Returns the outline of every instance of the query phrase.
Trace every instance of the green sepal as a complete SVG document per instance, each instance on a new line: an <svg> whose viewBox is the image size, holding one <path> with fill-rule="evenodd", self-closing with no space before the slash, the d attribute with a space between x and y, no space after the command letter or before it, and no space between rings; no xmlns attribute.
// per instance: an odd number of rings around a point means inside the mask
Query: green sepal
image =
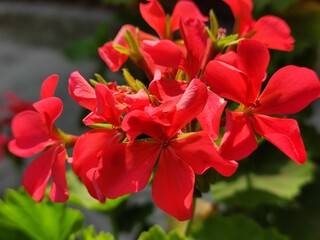
<svg viewBox="0 0 320 240"><path fill-rule="evenodd" d="M124 37L130 48L134 53L138 53L139 51L139 46L132 33L130 30L126 29L125 34L124 32Z"/></svg>
<svg viewBox="0 0 320 240"><path fill-rule="evenodd" d="M148 94L148 89L146 87L140 80L136 80L136 85L138 89L138 92L140 89L144 89Z"/></svg>
<svg viewBox="0 0 320 240"><path fill-rule="evenodd" d="M114 44L114 42L112 45L114 49L118 51L119 53L124 54L129 56L131 54L130 50L118 44Z"/></svg>
<svg viewBox="0 0 320 240"><path fill-rule="evenodd" d="M165 38L168 39L172 39L171 27L171 23L170 18L172 18L168 15L166 15L165 28Z"/></svg>
<svg viewBox="0 0 320 240"><path fill-rule="evenodd" d="M217 34L219 30L219 25L216 17L213 10L211 9L209 13L210 25L210 34L214 37L212 38L216 39ZM212 39L211 36L210 38Z"/></svg>
<svg viewBox="0 0 320 240"><path fill-rule="evenodd" d="M99 83L106 84L107 84L107 82L100 74L96 73L94 75Z"/></svg>
<svg viewBox="0 0 320 240"><path fill-rule="evenodd" d="M89 125L89 127L94 128L98 128L113 129L114 127L114 126L110 124L106 123L96 123Z"/></svg>
<svg viewBox="0 0 320 240"><path fill-rule="evenodd" d="M137 85L136 80L130 73L128 70L129 69L124 69L126 68L122 69L123 73L123 75L129 87L131 87L131 88L134 92L138 92L139 89Z"/></svg>
<svg viewBox="0 0 320 240"><path fill-rule="evenodd" d="M217 43L218 48L222 49L228 46L238 44L239 41L243 39L238 39L238 34L232 34L218 40Z"/></svg>

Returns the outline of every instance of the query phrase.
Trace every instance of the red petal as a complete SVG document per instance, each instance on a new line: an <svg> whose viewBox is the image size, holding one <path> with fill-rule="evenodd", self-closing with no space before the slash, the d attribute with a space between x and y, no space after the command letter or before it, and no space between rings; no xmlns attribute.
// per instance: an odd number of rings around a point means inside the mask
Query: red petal
<svg viewBox="0 0 320 240"><path fill-rule="evenodd" d="M238 57L238 68L242 71L246 73L248 78L247 87L248 90L246 99L246 103L253 103L259 95L262 82L266 75L266 71L270 58L269 53L266 47L261 43L255 40L248 39L241 41L238 45L237 51Z"/></svg>
<svg viewBox="0 0 320 240"><path fill-rule="evenodd" d="M158 65L167 67L178 68L183 56L183 54L179 47L171 41L167 40L155 41L150 41L144 40L142 46L142 50L149 55L154 63Z"/></svg>
<svg viewBox="0 0 320 240"><path fill-rule="evenodd" d="M128 48L128 45L124 37L125 32L128 30L132 32L133 35L135 32L135 27L131 25L127 24L123 25L116 36L114 40L109 42L105 43L102 47L98 48L98 52L103 61L104 61L111 70L111 71L115 72L119 70L123 64L128 58L127 54L123 54L116 50L113 46L113 44L116 44L126 48Z"/></svg>
<svg viewBox="0 0 320 240"><path fill-rule="evenodd" d="M115 72L119 70L124 63L125 62L127 61L128 57L128 55L121 53L114 48L113 46L113 42L106 42L102 47L98 48L98 52L101 58L107 65L110 69L111 71Z"/></svg>
<svg viewBox="0 0 320 240"><path fill-rule="evenodd" d="M32 161L28 168L26 170L22 180L22 183L27 192L31 195L33 199L37 201L41 201L43 198L49 178L51 174L51 170L55 157L55 152L56 154L55 148L50 148L41 155Z"/></svg>
<svg viewBox="0 0 320 240"><path fill-rule="evenodd" d="M245 19L249 14L250 17L253 6L252 0L224 0L224 2L228 4L231 9L232 12L235 17L238 16L242 17L241 18L241 19Z"/></svg>
<svg viewBox="0 0 320 240"><path fill-rule="evenodd" d="M130 143L116 144L107 149L102 157L102 160L97 181L103 194L108 198L114 198L142 190L148 183L150 177L154 166L158 158L161 148L160 142L134 142Z"/></svg>
<svg viewBox="0 0 320 240"><path fill-rule="evenodd" d="M46 124L48 129L51 131L52 128L54 123L60 115L63 109L63 105L62 100L56 97L49 97L34 103L33 106L40 114L41 115L43 120L43 124Z"/></svg>
<svg viewBox="0 0 320 240"><path fill-rule="evenodd" d="M124 112L126 107L125 105L118 102L113 95L110 89L105 86L105 85L101 84L97 84L95 88L96 92L97 100L97 106L96 113L97 115L101 115L106 121L115 126L119 126L121 124L120 122L120 118L121 116Z"/></svg>
<svg viewBox="0 0 320 240"><path fill-rule="evenodd" d="M101 191L100 187L98 186L97 179L99 175L98 170L98 168L92 168L87 171L85 175L83 175L81 179L83 183L86 187L88 192L91 196L99 201L99 202L104 203L106 200L106 198Z"/></svg>
<svg viewBox="0 0 320 240"><path fill-rule="evenodd" d="M119 141L122 135L115 130L111 129L94 129L96 130L91 130L85 133L79 137L74 147L73 154L72 168L75 173L79 176L85 175L88 170L92 168L97 168L100 159L102 151L109 146Z"/></svg>
<svg viewBox="0 0 320 240"><path fill-rule="evenodd" d="M238 63L238 57L237 53L233 51L229 51L229 52L222 54L221 53L216 56L215 59L216 60L221 61L219 62L223 62L236 68L238 68L237 61Z"/></svg>
<svg viewBox="0 0 320 240"><path fill-rule="evenodd" d="M221 116L225 107L227 103L225 100L214 93L210 91L208 91L208 99L206 104L203 110L197 117L199 123L204 131L206 131L213 140L214 140L218 139L220 128L220 124Z"/></svg>
<svg viewBox="0 0 320 240"><path fill-rule="evenodd" d="M170 146L176 154L178 158L188 163L192 168L195 173L200 175L206 170L211 167L215 169L224 176L229 176L233 174L236 170L238 165L237 162L223 159L218 153L216 148L214 144L206 132L200 131L184 137L174 139L170 141Z"/></svg>
<svg viewBox="0 0 320 240"><path fill-rule="evenodd" d="M180 32L184 41L187 51L188 56L187 61L188 63L184 70L187 72L190 78L194 78L198 76L198 74L201 69L202 63L206 49L207 41L208 37L206 32L204 23L196 19L187 18L182 18L180 22Z"/></svg>
<svg viewBox="0 0 320 240"><path fill-rule="evenodd" d="M140 3L140 12L143 18L157 33L161 38L165 38L165 29L166 15L162 7L158 1L156 0L148 0L148 2L144 4L145 3Z"/></svg>
<svg viewBox="0 0 320 240"><path fill-rule="evenodd" d="M13 120L11 125L13 136L13 140L8 143L9 150L13 153L18 156L25 157L29 157L44 150L48 146L54 142L49 140L49 131L47 126L43 122L43 120L40 114L34 111L25 111L16 115Z"/></svg>
<svg viewBox="0 0 320 240"><path fill-rule="evenodd" d="M69 93L72 98L81 106L92 111L95 109L96 105L96 97L94 89L80 74L80 73L76 71L71 74L69 80Z"/></svg>
<svg viewBox="0 0 320 240"><path fill-rule="evenodd" d="M273 16L264 16L257 21L254 26L254 29L256 32L251 38L259 41L265 44L267 48L286 51L292 51L293 49L294 38L291 36L291 32L290 28L285 21L277 17Z"/></svg>
<svg viewBox="0 0 320 240"><path fill-rule="evenodd" d="M179 81L170 79L165 79L159 78L161 79L154 79L150 84L148 89L151 94L156 96L159 101L164 101L177 96L183 94L187 87L187 83L183 81Z"/></svg>
<svg viewBox="0 0 320 240"><path fill-rule="evenodd" d="M203 76L205 80L211 88L213 92L214 92L220 96L227 98L240 103L246 103L246 98L248 90L247 84L248 80L246 74L232 66L222 62L215 60L211 60L207 65Z"/></svg>
<svg viewBox="0 0 320 240"><path fill-rule="evenodd" d="M163 131L164 127L168 125L162 121L156 116L153 116L144 111L140 110L134 110L126 115L123 120L122 124L122 128L127 134L129 141L134 141L135 138L139 135L143 133L147 135L156 139L161 140L163 139Z"/></svg>
<svg viewBox="0 0 320 240"><path fill-rule="evenodd" d="M264 114L291 114L296 113L302 110L315 99L319 98L320 92L320 82L315 72L309 69L295 66L286 66L277 71L271 78L268 83L266 87L259 98L261 107L256 108L256 112Z"/></svg>
<svg viewBox="0 0 320 240"><path fill-rule="evenodd" d="M198 8L196 4L191 1L178 1L173 10L170 21L171 23L171 30L174 31L178 29L179 29L179 24L181 16L182 17L186 17L194 19L197 19L202 22L208 21L208 19L206 16L202 15L201 11Z"/></svg>
<svg viewBox="0 0 320 240"><path fill-rule="evenodd" d="M300 164L304 163L306 160L306 153L302 139L300 133L299 127L297 121L293 119L281 118L275 118L267 116L261 115L255 115L252 119L253 124L254 128L257 133L265 138L273 144L289 157L296 162Z"/></svg>
<svg viewBox="0 0 320 240"><path fill-rule="evenodd" d="M138 109L143 110L144 108L144 107L148 106L150 101L148 93L143 89L140 89L137 93L133 94L130 94L126 95L124 101L128 106L129 111L137 110Z"/></svg>
<svg viewBox="0 0 320 240"><path fill-rule="evenodd" d="M51 173L52 179L52 184L50 192L50 199L55 202L64 202L68 200L69 195L66 177L66 169L65 165L66 161L66 149L61 145L57 145L59 146L53 147L54 151L54 161L52 165Z"/></svg>
<svg viewBox="0 0 320 240"><path fill-rule="evenodd" d="M168 138L170 138L176 134L183 127L197 116L203 109L207 101L208 91L206 85L198 79L193 79L188 86L186 90L179 100L176 104L175 108L166 116L166 120L167 118L171 124L170 128L167 129L166 133Z"/></svg>
<svg viewBox="0 0 320 240"><path fill-rule="evenodd" d="M176 155L170 148L166 148L162 153L159 162L155 175L152 186L152 196L157 206L169 214L181 221L189 219L192 217L192 206L193 192L195 179L195 175L193 171L189 165L183 161L180 160Z"/></svg>
<svg viewBox="0 0 320 240"><path fill-rule="evenodd" d="M252 0L224 0L229 6L230 7L234 17L235 17L237 24L239 24L239 28L237 32L240 33L240 37L241 36L246 33L249 29L253 21L252 16L253 5Z"/></svg>
<svg viewBox="0 0 320 240"><path fill-rule="evenodd" d="M220 152L223 157L227 159L239 160L245 158L255 150L258 146L257 142L255 138L253 130L251 125L250 118L243 113L237 112L232 112L226 109L226 116L227 120L226 127L226 131L222 139L220 147Z"/></svg>
<svg viewBox="0 0 320 240"><path fill-rule="evenodd" d="M54 74L46 78L42 84L41 88L40 99L48 98L49 97L53 97L55 92L58 81L58 75Z"/></svg>

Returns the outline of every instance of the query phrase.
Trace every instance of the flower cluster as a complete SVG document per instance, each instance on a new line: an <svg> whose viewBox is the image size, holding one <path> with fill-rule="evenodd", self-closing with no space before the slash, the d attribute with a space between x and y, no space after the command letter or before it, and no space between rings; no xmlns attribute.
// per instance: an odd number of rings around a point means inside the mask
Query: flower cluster
<svg viewBox="0 0 320 240"><path fill-rule="evenodd" d="M84 124L92 129L77 137L64 133L53 124L62 111L62 101L53 95L58 78L54 74L44 81L41 92L41 100L33 104L34 109L18 113L12 123L13 139L9 144L10 152L22 157L29 157L42 152L31 164L25 173L23 184L27 191L38 201L42 199L50 177L53 181L49 197L54 201L66 201L69 196L65 174L65 163L71 164L74 172L83 182L91 196L102 202L142 190L148 183L152 182L152 198L158 207L179 220L192 218L193 199L197 176L212 168L223 176L231 176L237 169L239 160L249 156L258 146L257 139L262 137L274 145L295 162L302 164L306 161L306 153L297 121L286 116L300 111L320 96L320 82L315 72L306 68L286 65L269 78L266 73L270 58L268 48L286 51L292 50L294 41L286 22L274 16L266 16L254 21L251 14L253 6L251 0L226 0L235 18L234 31L230 34L220 27L213 11L206 18L192 1L178 1L171 15L167 15L157 0L151 0L140 4L140 12L143 18L155 31L156 35L149 34L132 25L124 25L113 41L108 42L98 50L101 57L112 71L118 71L128 59L142 69L149 80L149 84L144 84L133 77L127 69L122 69L127 85L121 86L114 82L107 82L100 76L89 83L77 72L72 73L69 80L69 93L78 104L90 112L83 120ZM66 147L74 146L71 158L67 156Z"/></svg>

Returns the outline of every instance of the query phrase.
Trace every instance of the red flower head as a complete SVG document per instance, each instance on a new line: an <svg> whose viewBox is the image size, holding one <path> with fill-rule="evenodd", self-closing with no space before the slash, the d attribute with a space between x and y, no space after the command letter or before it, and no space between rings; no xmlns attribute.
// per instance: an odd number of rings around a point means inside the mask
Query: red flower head
<svg viewBox="0 0 320 240"><path fill-rule="evenodd" d="M320 91L320 83L316 73L309 69L295 66L287 66L277 71L271 78L262 93L260 95L261 83L265 79L266 69L269 62L269 53L265 46L259 42L254 40L244 40L239 43L238 47L237 54L227 54L235 59L224 56L221 60L212 60L207 66L204 75L205 80L214 92L221 96L240 103L239 107L233 112L227 110L227 118L226 133L222 140L220 149L223 156L229 159L240 159L249 155L257 146L257 144L254 133L262 136L276 146L290 158L299 163L305 162L306 158L306 154L297 122L293 119L275 117L279 115L296 113L304 108L314 100L319 97ZM234 65L229 64L223 61L226 60Z"/></svg>
<svg viewBox="0 0 320 240"><path fill-rule="evenodd" d="M180 220L186 220L192 216L192 201L195 178L195 174L201 174L207 169L212 167L222 174L228 176L234 173L237 167L237 162L224 160L218 153L214 144L206 132L202 131L181 135L181 129L201 112L206 103L207 87L200 81L194 78L182 95L166 99L159 107L148 107L143 110L135 110L127 114L123 121L122 126L130 142L112 145L104 151L97 180L102 193L109 198L115 198L122 195L142 190L147 184L157 160L158 164L152 186L152 196L157 205L165 211ZM135 140L141 133L151 137L144 140Z"/></svg>
<svg viewBox="0 0 320 240"><path fill-rule="evenodd" d="M284 20L274 16L264 16L256 21L252 18L252 13L253 5L252 0L224 0L230 7L233 14L235 18L235 32L238 33L240 37L246 37L254 39L259 41L263 43L267 48L286 51L291 51L293 48L294 39L291 35L291 31L289 27Z"/></svg>
<svg viewBox="0 0 320 240"><path fill-rule="evenodd" d="M53 96L58 80L58 75L52 75L43 82L41 93L41 99L33 104L35 111L28 110L21 112L15 116L12 122L12 126L13 140L10 141L8 146L10 151L16 155L22 157L29 157L42 152L31 164L26 171L23 178L23 184L25 188L36 201L41 201L44 195L45 189L50 177L52 178L52 184L50 192L50 200L59 202L68 200L68 192L65 174L65 165L66 155L65 144L73 144L75 140L72 136L62 135L61 131L54 126L54 122L58 118L62 111L62 101L58 98Z"/></svg>

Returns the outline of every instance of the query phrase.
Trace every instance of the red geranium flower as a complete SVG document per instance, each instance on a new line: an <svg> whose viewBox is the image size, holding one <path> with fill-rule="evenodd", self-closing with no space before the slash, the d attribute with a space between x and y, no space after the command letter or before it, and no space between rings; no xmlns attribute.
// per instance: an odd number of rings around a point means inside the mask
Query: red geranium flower
<svg viewBox="0 0 320 240"><path fill-rule="evenodd" d="M28 110L21 112L15 116L12 122L12 126L13 140L10 141L8 146L10 151L16 155L22 157L29 157L39 153L43 153L35 159L34 159L26 171L23 178L23 184L28 193L37 201L43 200L44 193L50 177L52 178L52 184L50 192L50 199L53 201L62 202L68 200L68 191L65 174L65 163L67 155L64 145L69 144L73 144L76 139L72 136L61 134L61 131L54 126L54 122L58 118L62 111L62 101L58 98L53 96L58 80L58 75L51 75L43 83L41 91L41 99L33 104L35 111Z"/></svg>
<svg viewBox="0 0 320 240"><path fill-rule="evenodd" d="M259 41L263 43L267 48L286 51L290 51L294 49L293 48L294 39L291 35L291 31L290 28L284 20L275 16L264 16L256 21L253 19L252 14L253 5L252 0L224 0L230 7L233 14L235 18L235 33L239 33L239 37L251 38Z"/></svg>
<svg viewBox="0 0 320 240"><path fill-rule="evenodd" d="M192 201L195 178L195 174L201 174L207 169L212 167L225 176L233 174L237 167L237 162L224 160L218 153L214 144L207 133L203 131L179 135L181 129L201 112L206 103L207 89L205 85L198 80L193 79L183 94L173 100L164 101L159 107L151 107L144 110L136 110L127 114L122 123L123 130L127 132L129 143L115 144L106 149L102 157L97 181L104 195L109 198L115 198L122 195L142 190L147 184L157 160L158 164L152 186L152 195L155 202L161 209L180 220L185 220L190 218L192 214ZM144 140L135 140L140 133L152 137Z"/></svg>
<svg viewBox="0 0 320 240"><path fill-rule="evenodd" d="M309 69L295 66L288 66L279 70L272 76L267 85L261 94L260 93L262 82L265 78L266 69L269 62L269 53L265 46L259 42L254 40L244 40L239 43L236 58L231 61L227 58L221 58L233 62L233 66L220 60L212 60L207 66L204 74L204 78L213 91L219 95L234 101L240 103L239 107L233 112L227 110L226 134L223 137L220 148L222 155L228 159L240 159L249 155L257 146L257 144L254 133L262 136L273 144L293 160L299 163L305 162L306 158L306 154L297 122L293 119L276 117L280 115L297 113L304 108L314 100L319 97L320 91L320 83L315 72Z"/></svg>

